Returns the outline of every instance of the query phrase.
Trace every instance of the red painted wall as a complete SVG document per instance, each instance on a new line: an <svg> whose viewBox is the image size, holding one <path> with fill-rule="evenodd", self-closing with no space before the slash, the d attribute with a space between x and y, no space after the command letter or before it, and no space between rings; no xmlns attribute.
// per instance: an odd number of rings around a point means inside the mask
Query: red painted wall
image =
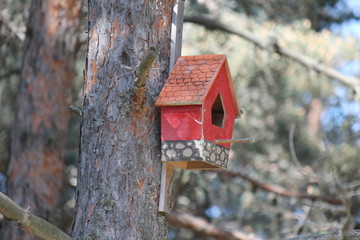
<svg viewBox="0 0 360 240"><path fill-rule="evenodd" d="M201 105L189 105L185 106L161 106L161 140L197 140L201 139L202 116L201 111L202 110Z"/></svg>
<svg viewBox="0 0 360 240"><path fill-rule="evenodd" d="M229 80L227 79L225 66L224 64L219 72L217 79L214 82L212 87L211 87L210 91L206 97L204 105L204 138L208 140L213 141L216 139L231 139L233 130L236 113L235 105L233 100L229 86ZM211 110L213 103L220 92L221 95L225 112L225 122L223 128L216 126L212 125ZM226 147L230 148L230 144L220 144Z"/></svg>
<svg viewBox="0 0 360 240"><path fill-rule="evenodd" d="M235 106L229 85L229 81L227 78L225 65L223 65L220 70L217 77L205 99L204 105L168 106L161 106L161 141L170 140L198 140L203 138L207 140L214 141L217 139L231 139L233 131L236 112ZM225 112L225 120L223 128L216 126L212 124L211 108L219 93L221 94L223 105ZM230 148L231 144L220 144L226 147Z"/></svg>

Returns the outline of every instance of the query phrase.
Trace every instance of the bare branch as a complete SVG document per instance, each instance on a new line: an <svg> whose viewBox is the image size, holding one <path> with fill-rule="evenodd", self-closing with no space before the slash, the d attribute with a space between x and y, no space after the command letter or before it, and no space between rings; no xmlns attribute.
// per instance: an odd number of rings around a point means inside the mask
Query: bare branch
<svg viewBox="0 0 360 240"><path fill-rule="evenodd" d="M186 228L196 233L204 236L211 237L216 239L239 240L259 240L259 238L250 235L239 231L230 231L219 228L203 219L198 217L193 216L189 214L183 213L172 212L167 215L166 219L171 225Z"/></svg>
<svg viewBox="0 0 360 240"><path fill-rule="evenodd" d="M71 240L70 237L55 226L41 218L34 215L28 210L22 208L1 192L0 193L0 212L5 216L11 220L14 221L24 229L33 234L45 240Z"/></svg>
<svg viewBox="0 0 360 240"><path fill-rule="evenodd" d="M239 240L258 240L260 239L250 234L244 233L237 230L235 231L229 231L219 228L214 225L209 223L205 220L201 218L190 215L185 213L171 212L166 218L171 225L188 229L196 233L204 236L211 237L216 239ZM342 234L338 231L334 231L332 232L317 234L307 236L284 239L282 240L333 240L338 239ZM355 240L360 238L360 231L354 230L347 234L348 240Z"/></svg>
<svg viewBox="0 0 360 240"><path fill-rule="evenodd" d="M339 232L336 231L328 233L311 235L311 236L298 237L287 239L286 240L336 240L340 238ZM347 234L348 240L358 240L360 237L360 231L356 230L355 231L351 231L348 235ZM282 239L284 240L286 239Z"/></svg>
<svg viewBox="0 0 360 240"><path fill-rule="evenodd" d="M293 124L290 126L289 135L289 145L291 157L296 167L304 176L309 177L316 180L316 181L320 181L320 178L314 174L312 172L308 171L302 167L297 157L294 144L294 134L296 126L297 125Z"/></svg>
<svg viewBox="0 0 360 240"><path fill-rule="evenodd" d="M139 87L144 87L146 83L146 79L152 65L159 53L158 52L156 48L152 47L150 47L148 51L144 57L136 71L137 80L135 82L136 87L141 88Z"/></svg>
<svg viewBox="0 0 360 240"><path fill-rule="evenodd" d="M298 159L295 151L294 142L294 134L296 125L294 124L293 123L290 127L289 136L289 146L290 150L291 158L294 162L296 166L297 169L302 173L306 175L309 173L305 172L304 171Z"/></svg>
<svg viewBox="0 0 360 240"><path fill-rule="evenodd" d="M136 74L136 78L134 82L135 93L134 94L134 106L136 110L140 110L143 109L142 106L145 98L146 90L146 81L147 77L152 65L159 53L157 49L154 47L150 47L148 51L138 66L134 68L135 74ZM125 67L124 65L125 69L127 69L126 65Z"/></svg>
<svg viewBox="0 0 360 240"><path fill-rule="evenodd" d="M351 212L352 204L351 197L348 192L346 188L345 189L342 183L342 182L337 173L335 164L331 152L330 153L329 143L327 140L326 135L324 135L324 139L326 151L328 156L328 159L330 164L332 176L336 187L341 195L345 204L346 212L346 217L344 221L343 225L341 229L341 239L343 240L347 240L348 238L348 232L351 230L353 221L353 216Z"/></svg>
<svg viewBox="0 0 360 240"><path fill-rule="evenodd" d="M271 192L284 197L292 197L302 199L307 199L313 201L319 201L324 202L335 205L342 205L344 204L342 200L337 198L332 198L324 196L313 195L309 195L305 193L286 189L286 188L276 185L261 182L254 179L240 172L235 172L224 170L220 170L222 171L216 171L228 177L235 178L235 177L239 177L245 180L250 183L254 186L266 191Z"/></svg>
<svg viewBox="0 0 360 240"><path fill-rule="evenodd" d="M343 186L349 190L354 189L360 186L360 180L357 180L344 184L345 185Z"/></svg>
<svg viewBox="0 0 360 240"><path fill-rule="evenodd" d="M82 109L76 106L72 105L71 104L68 108L68 109L80 117L82 117Z"/></svg>
<svg viewBox="0 0 360 240"><path fill-rule="evenodd" d="M2 79L6 79L10 77L12 75L16 74L20 74L20 69L18 68L12 68L14 69L10 69L5 72L0 74L0 80Z"/></svg>
<svg viewBox="0 0 360 240"><path fill-rule="evenodd" d="M246 40L251 42L261 49L267 50L271 50L279 54L290 58L307 67L316 71L324 74L329 77L334 79L347 86L352 88L357 98L360 99L360 79L353 77L346 76L341 73L333 68L324 65L320 63L314 59L292 50L279 46L279 44L271 38L265 40L258 37L253 34L242 29L235 29L222 23L217 20L212 19L201 15L195 16L185 16L184 21L198 24L202 25L207 28L212 29L220 30L232 34L234 34Z"/></svg>

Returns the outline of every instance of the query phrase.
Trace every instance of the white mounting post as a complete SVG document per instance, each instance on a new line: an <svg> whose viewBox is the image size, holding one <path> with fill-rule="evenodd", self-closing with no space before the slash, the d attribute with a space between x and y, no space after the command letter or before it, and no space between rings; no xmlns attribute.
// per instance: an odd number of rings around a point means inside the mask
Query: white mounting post
<svg viewBox="0 0 360 240"><path fill-rule="evenodd" d="M171 34L170 58L169 67L169 74L175 64L177 59L181 55L182 41L183 17L185 0L176 0L173 7L172 19ZM159 203L159 212L166 214L168 214L170 210L171 194L173 174L173 167L165 162L163 162L162 165L161 181Z"/></svg>
<svg viewBox="0 0 360 240"><path fill-rule="evenodd" d="M170 210L171 198L172 187L173 173L174 170L172 166L168 164L163 162L162 164L161 181L160 189L159 208L159 212L163 213L164 214L168 214Z"/></svg>
<svg viewBox="0 0 360 240"><path fill-rule="evenodd" d="M183 21L184 17L184 6L185 0L177 0L174 4L172 18L171 34L170 53L169 74L171 70L175 64L178 57L181 56L182 42Z"/></svg>

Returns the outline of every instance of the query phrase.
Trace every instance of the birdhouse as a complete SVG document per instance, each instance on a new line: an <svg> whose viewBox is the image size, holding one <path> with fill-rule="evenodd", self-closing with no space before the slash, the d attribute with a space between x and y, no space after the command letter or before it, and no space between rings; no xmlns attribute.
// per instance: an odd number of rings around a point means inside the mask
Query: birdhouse
<svg viewBox="0 0 360 240"><path fill-rule="evenodd" d="M211 169L226 168L228 161L231 141L235 118L241 115L240 109L237 102L226 56L224 55L202 55L198 56L185 56L179 57L168 78L155 104L161 107L161 129L162 161L172 166L184 169Z"/></svg>

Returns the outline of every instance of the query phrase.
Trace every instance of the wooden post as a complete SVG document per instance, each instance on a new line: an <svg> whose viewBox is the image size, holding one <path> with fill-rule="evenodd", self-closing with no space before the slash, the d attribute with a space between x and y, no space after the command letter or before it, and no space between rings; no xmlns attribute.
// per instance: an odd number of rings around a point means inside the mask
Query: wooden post
<svg viewBox="0 0 360 240"><path fill-rule="evenodd" d="M169 71L169 73L175 64L178 57L181 56L182 42L183 21L184 15L184 6L185 0L176 0L173 9L172 21L171 34L170 58Z"/></svg>
<svg viewBox="0 0 360 240"><path fill-rule="evenodd" d="M168 164L164 163L162 164L161 183L160 189L159 208L159 212L166 214L168 214L170 210L171 198L172 185L173 175L173 170L174 172L173 166L172 166Z"/></svg>
<svg viewBox="0 0 360 240"><path fill-rule="evenodd" d="M181 55L182 41L182 35L184 11L184 6L185 0L177 0L174 4L172 16L171 38L170 55L169 70L169 74L175 64L177 59ZM173 175L173 171L174 171L172 166L166 163L162 163L161 183L159 201L159 212L164 214L168 214L170 210L171 195L171 191Z"/></svg>

